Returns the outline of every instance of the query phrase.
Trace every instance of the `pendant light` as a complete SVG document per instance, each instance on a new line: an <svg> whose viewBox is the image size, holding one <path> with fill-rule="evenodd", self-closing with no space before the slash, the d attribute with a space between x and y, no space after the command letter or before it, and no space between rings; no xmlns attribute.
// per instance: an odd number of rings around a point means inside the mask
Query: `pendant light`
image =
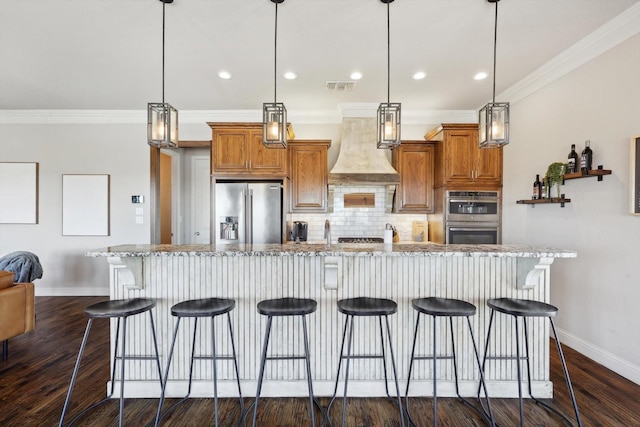
<svg viewBox="0 0 640 427"><path fill-rule="evenodd" d="M401 103L390 103L390 33L389 4L395 0L381 0L381 2L387 5L387 103L380 103L377 113L377 148L382 149L389 149L399 146L401 142L400 135L400 127Z"/></svg>
<svg viewBox="0 0 640 427"><path fill-rule="evenodd" d="M277 98L277 30L278 4L284 2L284 0L269 0L275 4L274 57L274 103L263 103L263 143L266 147L277 148L286 148L287 144L287 133L286 129L287 121L287 112L283 103L276 102Z"/></svg>
<svg viewBox="0 0 640 427"><path fill-rule="evenodd" d="M493 68L493 95L492 102L486 104L479 112L479 144L481 148L486 148L499 147L509 143L509 102L495 103L496 62L497 27L498 11L498 4L499 0L488 0L489 3L495 3L494 43Z"/></svg>
<svg viewBox="0 0 640 427"><path fill-rule="evenodd" d="M148 144L154 146L162 148L173 148L178 146L178 111L164 100L165 84L165 9L166 3L172 3L174 0L158 0L163 3L162 20L162 103L148 103L148 126L147 130Z"/></svg>

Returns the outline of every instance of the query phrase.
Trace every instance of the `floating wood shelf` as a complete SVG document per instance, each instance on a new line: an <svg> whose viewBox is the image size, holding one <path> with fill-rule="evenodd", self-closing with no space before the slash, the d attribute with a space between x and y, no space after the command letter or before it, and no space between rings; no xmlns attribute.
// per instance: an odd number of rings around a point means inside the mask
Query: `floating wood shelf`
<svg viewBox="0 0 640 427"><path fill-rule="evenodd" d="M563 209L565 203L570 203L572 199L565 198L563 193L562 197L556 198L533 199L519 200L515 203L520 204L528 204L533 205L534 208L536 204L552 204L550 203L560 204Z"/></svg>
<svg viewBox="0 0 640 427"><path fill-rule="evenodd" d="M604 175L608 175L612 173L612 171L603 169L601 164L597 169L592 169L587 171L565 174L563 178L564 181L573 179L577 179L589 177L593 177L593 176L597 177L598 181L602 181Z"/></svg>

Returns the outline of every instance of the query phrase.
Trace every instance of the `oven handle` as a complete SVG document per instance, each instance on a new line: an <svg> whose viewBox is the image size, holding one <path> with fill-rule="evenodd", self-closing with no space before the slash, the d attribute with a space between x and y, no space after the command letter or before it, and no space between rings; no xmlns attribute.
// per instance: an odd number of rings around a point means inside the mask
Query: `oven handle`
<svg viewBox="0 0 640 427"><path fill-rule="evenodd" d="M477 202L484 203L498 203L500 199L448 199L449 202L460 203L479 203Z"/></svg>
<svg viewBox="0 0 640 427"><path fill-rule="evenodd" d="M469 231L488 230L496 230L499 228L496 226L488 226L486 227L449 227L447 228L451 231Z"/></svg>

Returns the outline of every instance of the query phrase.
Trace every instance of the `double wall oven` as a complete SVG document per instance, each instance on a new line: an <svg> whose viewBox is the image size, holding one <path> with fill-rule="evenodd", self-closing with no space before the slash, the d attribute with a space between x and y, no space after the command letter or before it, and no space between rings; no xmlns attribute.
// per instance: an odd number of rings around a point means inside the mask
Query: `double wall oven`
<svg viewBox="0 0 640 427"><path fill-rule="evenodd" d="M445 197L445 243L452 244L501 244L501 234L500 191L470 191L448 190Z"/></svg>

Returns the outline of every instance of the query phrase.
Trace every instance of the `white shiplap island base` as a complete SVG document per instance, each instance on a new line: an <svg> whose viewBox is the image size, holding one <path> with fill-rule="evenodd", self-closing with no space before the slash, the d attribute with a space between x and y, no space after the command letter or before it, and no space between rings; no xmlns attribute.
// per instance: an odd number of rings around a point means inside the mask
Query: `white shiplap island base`
<svg viewBox="0 0 640 427"><path fill-rule="evenodd" d="M398 313L390 318L401 389L404 394L416 315L410 303L413 298L433 296L462 299L478 306L478 314L471 319L482 358L489 314L485 301L490 298L513 297L550 302L550 266L554 258L576 258L576 252L555 249L500 245L380 244L290 244L278 245L244 245L217 247L212 245L123 245L87 252L88 257L106 256L110 264L110 298L115 299L143 297L156 299L155 317L162 363L164 368L176 319L170 313L171 306L184 300L211 297L234 298L237 304L231 313L236 340L243 395L254 396L266 318L257 313L255 304L264 299L287 297L314 298L318 303L318 311L308 316L308 322L314 391L317 396L331 396L337 370L344 316L337 311L336 303L339 299L362 296L389 298L398 303ZM307 396L304 364L299 361L272 361L266 367L262 396ZM549 337L546 319L533 319L529 325L534 395L543 398L552 398L553 390L549 377ZM386 396L381 360L356 360L350 366L349 396ZM185 396L187 388L192 322L183 321L166 387L168 397ZM461 319L454 322L462 396L475 396L479 378L468 332ZM152 361L127 362L125 392L126 397L158 397L160 393L156 368ZM490 395L496 397L517 397L516 366L514 360L487 361L486 381ZM303 354L298 318L276 318L270 348L270 355ZM148 316L135 316L129 320L127 346L135 354L151 354L153 349ZM354 331L354 353L378 354L380 336L375 319L357 319ZM512 317L497 314L490 353L495 356L515 354ZM192 397L213 396L212 361L195 361ZM413 367L410 396L431 396L431 361L420 361ZM223 361L218 364L219 397L237 396L232 361ZM454 397L453 364L448 360L438 362L438 395ZM430 316L422 318L416 355L431 354ZM217 350L222 354L231 354L224 316L219 316L216 328ZM199 323L200 354L209 354L211 347L210 321L206 318ZM438 354L450 352L451 344L444 321L439 321ZM113 320L111 341L112 350L116 324ZM342 392L342 380L337 393Z"/></svg>

